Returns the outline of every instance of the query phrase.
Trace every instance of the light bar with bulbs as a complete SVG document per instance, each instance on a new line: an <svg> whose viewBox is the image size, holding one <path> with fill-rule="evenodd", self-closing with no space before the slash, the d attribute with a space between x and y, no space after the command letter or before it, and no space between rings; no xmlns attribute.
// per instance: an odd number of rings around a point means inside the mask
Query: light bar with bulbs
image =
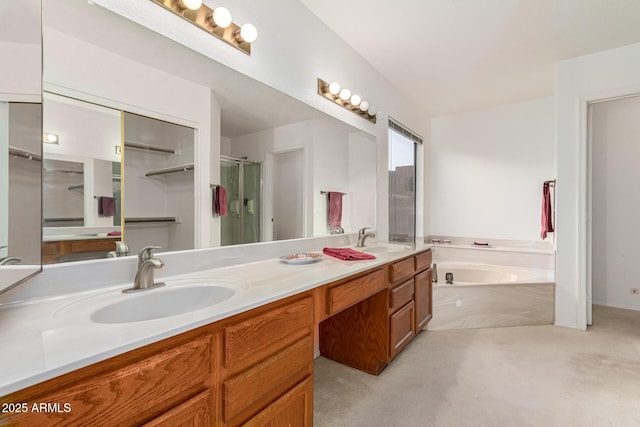
<svg viewBox="0 0 640 427"><path fill-rule="evenodd" d="M202 3L202 0L150 0L206 31L249 55L251 54L251 45L257 38L257 29L251 24L245 24L240 26L232 22L232 18L230 13L225 7L219 7L212 9Z"/></svg>
<svg viewBox="0 0 640 427"><path fill-rule="evenodd" d="M374 106L370 106L369 102L362 99L360 95L356 94L352 94L350 90L346 88L342 88L338 82L333 82L329 83L319 78L318 79L318 94L324 97L373 123L376 123L377 119L383 119L383 113Z"/></svg>

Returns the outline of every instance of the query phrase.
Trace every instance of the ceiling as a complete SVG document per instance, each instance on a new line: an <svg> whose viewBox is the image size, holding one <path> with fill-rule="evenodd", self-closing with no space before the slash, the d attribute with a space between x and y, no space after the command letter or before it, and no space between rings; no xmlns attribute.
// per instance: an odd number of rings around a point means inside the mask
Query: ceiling
<svg viewBox="0 0 640 427"><path fill-rule="evenodd" d="M398 2L375 0L300 0L314 13L368 61L402 94L431 116L439 116L552 95L554 83L554 64L560 60L640 42L640 0L405 0Z"/></svg>

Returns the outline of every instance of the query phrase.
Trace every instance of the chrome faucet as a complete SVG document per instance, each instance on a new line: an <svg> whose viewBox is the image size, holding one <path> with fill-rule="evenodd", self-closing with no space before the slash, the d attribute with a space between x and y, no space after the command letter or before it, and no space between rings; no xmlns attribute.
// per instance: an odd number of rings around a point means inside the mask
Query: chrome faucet
<svg viewBox="0 0 640 427"><path fill-rule="evenodd" d="M0 260L0 265L12 265L19 264L21 261L21 259L17 257L8 256L1 259Z"/></svg>
<svg viewBox="0 0 640 427"><path fill-rule="evenodd" d="M139 252L138 259L138 269L134 280L134 284L133 288L123 290L124 293L128 293L152 289L166 285L161 282L158 283L154 282L154 270L164 267L164 262L157 258L153 257L153 250L161 248L156 246L149 246L144 248Z"/></svg>
<svg viewBox="0 0 640 427"><path fill-rule="evenodd" d="M344 230L341 226L337 226L339 227L333 228L330 230L330 234L332 235L341 234L344 234Z"/></svg>
<svg viewBox="0 0 640 427"><path fill-rule="evenodd" d="M367 237L375 237L375 233L370 232L368 233L365 231L370 227L364 227L359 230L358 235L358 241L356 247L360 248L365 247L365 241Z"/></svg>

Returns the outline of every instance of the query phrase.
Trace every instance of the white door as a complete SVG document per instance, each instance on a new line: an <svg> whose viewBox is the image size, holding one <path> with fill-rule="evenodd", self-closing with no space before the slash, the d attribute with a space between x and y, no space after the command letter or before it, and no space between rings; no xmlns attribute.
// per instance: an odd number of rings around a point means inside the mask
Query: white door
<svg viewBox="0 0 640 427"><path fill-rule="evenodd" d="M272 197L273 205L272 214L273 240L284 240L304 237L303 226L303 149L298 149L274 154L273 155L272 186Z"/></svg>

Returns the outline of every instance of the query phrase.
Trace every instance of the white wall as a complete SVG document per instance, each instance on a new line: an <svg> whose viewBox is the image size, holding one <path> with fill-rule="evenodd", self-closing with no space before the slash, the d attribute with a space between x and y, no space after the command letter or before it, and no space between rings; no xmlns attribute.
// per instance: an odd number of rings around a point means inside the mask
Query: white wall
<svg viewBox="0 0 640 427"><path fill-rule="evenodd" d="M386 195L380 194L377 186L375 165L377 155L375 141L372 137L362 132L350 132L349 136L348 153L348 179L349 185L348 196L343 202L343 209L350 214L350 230L355 231L363 227L376 227L376 201L380 198L386 198Z"/></svg>
<svg viewBox="0 0 640 427"><path fill-rule="evenodd" d="M640 195L637 190L640 180L640 168L638 162L640 155L640 120L640 96L624 99L593 104L591 119L592 138L591 161L592 166L593 264L593 303L629 309L640 310L640 295L630 294L630 288L640 288L640 265L639 261L640 257L640 228L634 226L640 216Z"/></svg>
<svg viewBox="0 0 640 427"><path fill-rule="evenodd" d="M586 311L588 266L587 243L588 194L587 189L587 141L586 137L587 115L587 102L630 94L640 93L640 43L619 48L558 62L556 69L556 86L555 90L556 116L557 158L558 163L557 214L556 321L558 325L586 329L587 315Z"/></svg>
<svg viewBox="0 0 640 427"><path fill-rule="evenodd" d="M432 205L431 210L431 234L435 235L540 241L540 223L542 186L544 181L555 178L555 144L553 134L553 98L541 98L462 114L433 118L431 125L431 166L430 181Z"/></svg>

